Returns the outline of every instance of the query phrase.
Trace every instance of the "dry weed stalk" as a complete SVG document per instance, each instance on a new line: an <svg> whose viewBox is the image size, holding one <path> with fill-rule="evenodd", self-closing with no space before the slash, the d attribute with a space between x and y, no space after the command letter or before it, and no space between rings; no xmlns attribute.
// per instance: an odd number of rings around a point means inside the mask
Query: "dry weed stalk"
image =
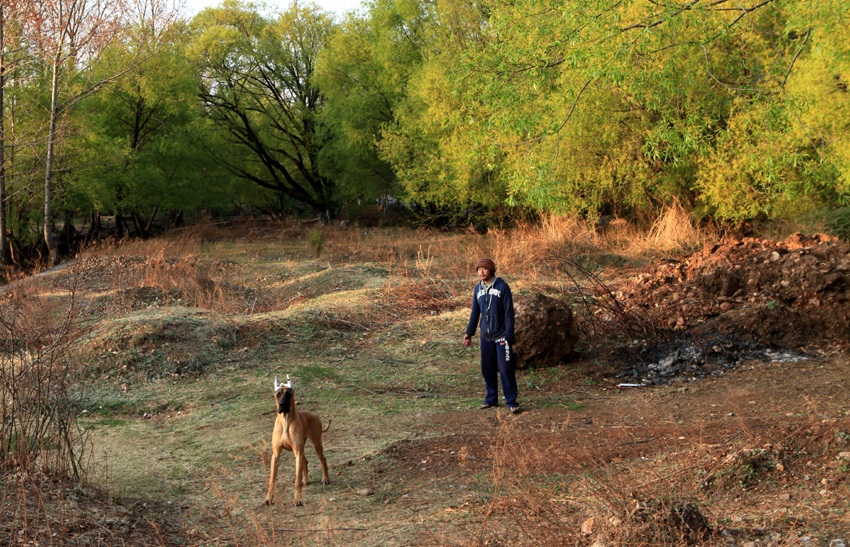
<svg viewBox="0 0 850 547"><path fill-rule="evenodd" d="M75 417L77 409L71 390L75 369L71 347L83 332L77 320L72 292L62 313L34 294L24 294L20 291L10 296L0 314L0 326L2 333L0 344L0 443L0 463L5 469L14 468L29 471L41 470L62 475L80 476L83 471L81 466L82 450L81 433L76 430Z"/></svg>
<svg viewBox="0 0 850 547"><path fill-rule="evenodd" d="M234 477L230 471L223 469L218 469L209 483L209 490L216 503L212 504L214 509L204 508L198 519L216 523L215 526L205 527L197 545L205 545L273 547L283 544L290 545L334 545L342 543L338 536L340 531L349 530L364 531L364 528L337 527L332 517L322 517L318 524L311 525L306 518L297 519L287 518L285 505L258 506L245 501L229 487L222 483L222 479L239 482L244 479ZM264 466L268 466L268 453L263 449L261 456Z"/></svg>
<svg viewBox="0 0 850 547"><path fill-rule="evenodd" d="M483 509L483 513L476 516L477 524L471 532L473 537L459 540L459 545L482 545L499 544L539 546L544 547L570 544L576 538L573 523L578 521L579 508L577 504L565 500L563 493L570 485L556 483L546 478L546 470L561 466L552 460L560 458L560 454L544 454L535 450L535 443L522 443L526 434L516 420L499 414L499 429L490 449L493 456L493 461L490 478L493 492L491 501ZM562 470L578 468L566 462ZM560 475L566 481L567 475Z"/></svg>
<svg viewBox="0 0 850 547"><path fill-rule="evenodd" d="M585 340L592 340L602 335L620 334L630 338L648 336L656 337L660 332L651 317L626 309L612 289L597 275L573 258L565 257L557 257L557 269L571 282L571 299L579 308L576 312L580 329Z"/></svg>
<svg viewBox="0 0 850 547"><path fill-rule="evenodd" d="M475 518L477 523L469 537L458 541L458 545L489 545L493 543L547 547L598 542L609 545L641 544L688 545L704 544L711 537L712 529L700 503L702 470L713 455L699 452L664 457L656 464L644 466L627 466L617 462L618 443L606 445L576 443L576 439L561 432L553 434L549 444L526 442L528 433L513 419L502 419L495 439L492 444L493 464L490 478L493 491L492 499Z"/></svg>

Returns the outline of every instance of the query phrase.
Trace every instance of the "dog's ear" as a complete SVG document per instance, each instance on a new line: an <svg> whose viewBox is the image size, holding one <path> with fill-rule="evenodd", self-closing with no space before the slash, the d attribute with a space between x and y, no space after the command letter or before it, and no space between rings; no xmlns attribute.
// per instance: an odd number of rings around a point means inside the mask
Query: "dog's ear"
<svg viewBox="0 0 850 547"><path fill-rule="evenodd" d="M282 385L283 384L279 384L277 374L274 379L274 387L275 393Z"/></svg>
<svg viewBox="0 0 850 547"><path fill-rule="evenodd" d="M287 380L286 384L284 384L287 388L292 389L293 385L293 383L289 375L287 373Z"/></svg>

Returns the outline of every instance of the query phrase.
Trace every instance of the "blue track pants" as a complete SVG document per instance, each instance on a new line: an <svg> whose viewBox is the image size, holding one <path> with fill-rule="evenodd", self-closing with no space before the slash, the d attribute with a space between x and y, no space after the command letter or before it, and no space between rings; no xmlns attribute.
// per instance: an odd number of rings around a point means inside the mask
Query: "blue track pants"
<svg viewBox="0 0 850 547"><path fill-rule="evenodd" d="M511 354L509 343L504 341L496 342L487 341L482 336L480 340L481 354L481 369L486 389L485 404L496 406L498 402L498 383L501 382L505 403L508 407L518 406L516 399L518 394L514 362L514 358Z"/></svg>

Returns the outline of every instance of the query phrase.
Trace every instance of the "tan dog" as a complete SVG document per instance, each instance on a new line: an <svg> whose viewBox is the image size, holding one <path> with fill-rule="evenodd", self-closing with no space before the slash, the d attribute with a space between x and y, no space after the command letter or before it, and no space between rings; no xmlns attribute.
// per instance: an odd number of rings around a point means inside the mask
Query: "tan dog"
<svg viewBox="0 0 850 547"><path fill-rule="evenodd" d="M291 379L287 376L287 383L280 384L275 376L275 398L278 412L272 436L272 454L270 476L268 491L264 504L269 505L273 503L275 484L281 452L285 449L294 453L296 463L295 472L294 506L302 506L302 487L307 484L308 468L305 452L307 438L311 441L322 466L322 484L330 484L326 459L323 452L322 434L330 428L330 419L327 426L323 431L319 417L309 411L297 411Z"/></svg>

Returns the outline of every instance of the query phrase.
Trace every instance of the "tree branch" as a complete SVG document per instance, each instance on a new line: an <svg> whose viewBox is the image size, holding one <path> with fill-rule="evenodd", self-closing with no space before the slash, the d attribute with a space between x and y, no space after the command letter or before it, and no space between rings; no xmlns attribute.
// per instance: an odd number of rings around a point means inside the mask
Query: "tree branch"
<svg viewBox="0 0 850 547"><path fill-rule="evenodd" d="M570 119L574 111L581 96L587 88L597 77L592 77L584 84L576 96L566 117L557 129L549 134L555 134L559 133L566 125ZM526 144L543 140L548 134L547 134L525 141L519 144Z"/></svg>
<svg viewBox="0 0 850 547"><path fill-rule="evenodd" d="M733 22L729 24L729 28L735 25L742 19L750 13L772 2L774 0L764 0L764 1L750 8L742 7L740 9L742 12Z"/></svg>
<svg viewBox="0 0 850 547"><path fill-rule="evenodd" d="M651 23L637 23L623 28L623 32L636 29L641 29L645 30L662 24L671 18L679 15L685 11L690 10L694 5L698 4L701 0L693 0L681 7L673 13L666 17L663 17Z"/></svg>
<svg viewBox="0 0 850 547"><path fill-rule="evenodd" d="M795 55L790 64L780 87L784 88L792 71L794 65L801 54L809 39L812 31L811 27L807 31L803 42L798 49Z"/></svg>

